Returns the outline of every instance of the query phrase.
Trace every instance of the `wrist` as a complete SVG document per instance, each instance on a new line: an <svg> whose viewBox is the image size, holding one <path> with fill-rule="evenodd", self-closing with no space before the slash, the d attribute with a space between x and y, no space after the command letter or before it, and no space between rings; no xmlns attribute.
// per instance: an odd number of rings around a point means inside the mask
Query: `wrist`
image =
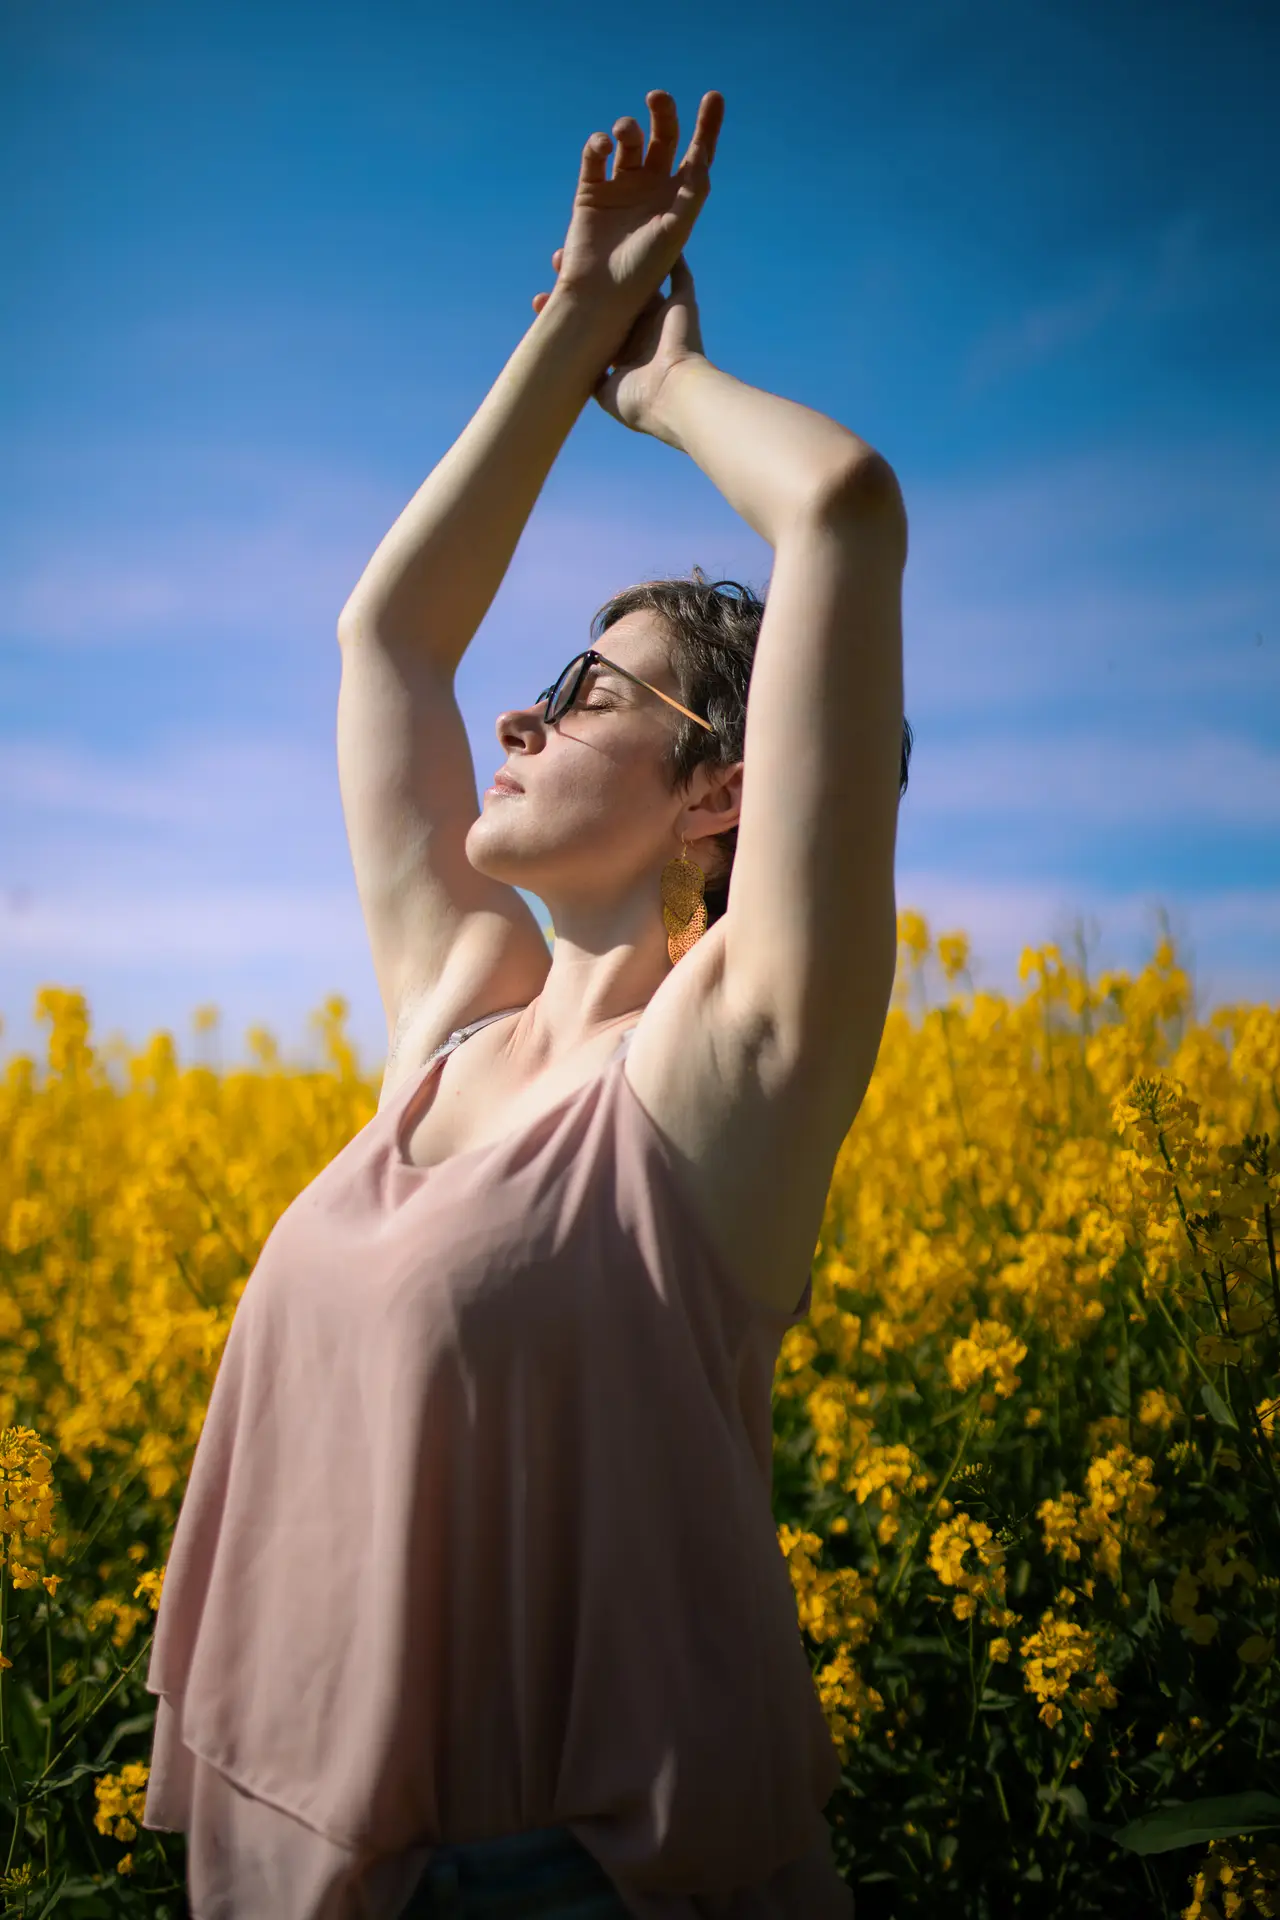
<svg viewBox="0 0 1280 1920"><path fill-rule="evenodd" d="M679 427L690 383L701 381L711 364L703 353L690 351L678 355L665 369L644 422L644 431L680 451L688 452Z"/></svg>
<svg viewBox="0 0 1280 1920"><path fill-rule="evenodd" d="M597 375L609 364L609 358L625 338L634 317L625 307L610 302L599 294L581 291L557 282L546 304L532 324L562 341L567 349L579 351Z"/></svg>

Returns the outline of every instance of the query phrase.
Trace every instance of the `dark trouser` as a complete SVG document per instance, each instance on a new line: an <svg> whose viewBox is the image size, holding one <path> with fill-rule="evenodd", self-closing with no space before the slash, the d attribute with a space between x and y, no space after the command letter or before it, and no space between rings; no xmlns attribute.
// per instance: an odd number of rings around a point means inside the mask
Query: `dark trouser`
<svg viewBox="0 0 1280 1920"><path fill-rule="evenodd" d="M437 1847L399 1920L551 1920L629 1920L628 1911L605 1872L566 1827L560 1826L478 1842Z"/></svg>

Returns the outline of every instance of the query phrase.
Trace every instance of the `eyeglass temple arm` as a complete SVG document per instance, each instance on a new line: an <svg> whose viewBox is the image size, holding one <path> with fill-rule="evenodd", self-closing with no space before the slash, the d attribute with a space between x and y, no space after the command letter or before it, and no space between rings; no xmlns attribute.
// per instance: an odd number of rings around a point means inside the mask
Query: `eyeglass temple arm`
<svg viewBox="0 0 1280 1920"><path fill-rule="evenodd" d="M629 679L653 692L660 698L709 731L714 731L712 724L654 686L615 662L607 660L597 653L595 657L603 664L622 674ZM547 700L552 690L550 686L538 694L537 705Z"/></svg>
<svg viewBox="0 0 1280 1920"><path fill-rule="evenodd" d="M673 698L618 664L613 662L605 662L617 671L646 688L709 731L715 731L710 723Z"/></svg>

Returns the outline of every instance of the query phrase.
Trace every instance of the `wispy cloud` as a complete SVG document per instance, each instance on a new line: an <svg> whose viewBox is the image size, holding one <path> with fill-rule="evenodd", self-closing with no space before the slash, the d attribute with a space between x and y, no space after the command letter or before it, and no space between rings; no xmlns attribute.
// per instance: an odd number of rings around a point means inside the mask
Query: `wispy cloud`
<svg viewBox="0 0 1280 1920"><path fill-rule="evenodd" d="M1036 834L1041 822L1048 819L1083 842L1141 827L1164 826L1170 830L1205 825L1280 831L1280 755L1237 735L1201 729L1146 739L1121 731L1068 729L993 731L930 744L912 776L909 800L926 825L944 831L966 821L1005 821L1015 842Z"/></svg>
<svg viewBox="0 0 1280 1920"><path fill-rule="evenodd" d="M332 636L341 607L365 562L355 529L367 513L370 493L378 497L389 526L399 509L380 488L351 476L325 485L312 474L290 489L285 486L249 520L243 507L224 495L217 509L184 514L180 506L158 511L153 498L115 526L100 521L54 530L45 521L22 537L22 552L11 560L2 635L12 642L69 648L150 646L202 639L259 644L304 634Z"/></svg>
<svg viewBox="0 0 1280 1920"><path fill-rule="evenodd" d="M123 963L148 969L191 960L220 965L275 959L299 959L322 951L334 966L347 967L364 953L364 936L354 884L294 884L286 880L208 885L175 877L172 885L161 887L145 881L109 889L85 883L72 889L33 893L16 908L0 901L0 950L10 964L21 959L64 973Z"/></svg>
<svg viewBox="0 0 1280 1920"><path fill-rule="evenodd" d="M1047 720L1069 704L1131 717L1138 710L1188 711L1250 726L1280 695L1280 461L1272 450L1200 442L1171 459L1157 448L1103 447L963 481L908 483L911 551L903 590L908 709L944 717L1041 708Z"/></svg>
<svg viewBox="0 0 1280 1920"><path fill-rule="evenodd" d="M132 751L126 758L99 747L85 748L57 740L22 739L6 746L0 758L0 799L10 820L21 821L25 830L92 829L94 840L124 845L129 827L154 830L151 837L178 847L210 835L249 835L260 848L284 834L333 824L322 817L337 800L334 753L295 735L251 736L183 731L161 735L144 756Z"/></svg>
<svg viewBox="0 0 1280 1920"><path fill-rule="evenodd" d="M1257 247L1233 248L1212 235L1212 214L1207 206L1189 206L1142 233L1124 237L1123 250L1097 262L1080 283L1031 304L985 331L971 347L962 371L962 391L973 398L1003 378L1037 366L1094 337L1116 322L1149 323L1169 314L1203 306L1220 307L1232 290L1241 291L1258 269Z"/></svg>
<svg viewBox="0 0 1280 1920"><path fill-rule="evenodd" d="M68 512L54 527L48 514L26 519L15 502L0 547L5 577L0 643L118 649L197 645L258 649L333 638L338 614L383 536L398 518L425 474L398 485L384 474L299 461L269 448L212 453L194 469L189 453L164 449L164 472L137 474L138 450L121 449L119 463L129 476L110 513ZM582 491L539 502L521 540L489 616L500 628L520 623L527 639L531 620L579 634L595 605L630 580L684 569L713 549L758 576L769 569L771 552L690 468L660 498L641 501L635 488L618 487L611 502ZM44 484L53 490L59 476L47 449Z"/></svg>
<svg viewBox="0 0 1280 1920"><path fill-rule="evenodd" d="M903 602L909 713L926 720L1081 703L1125 713L1193 700L1225 724L1228 701L1244 726L1280 695L1280 461L1273 452L1201 442L1171 458L1157 448L1104 447L945 483L903 475L912 535ZM270 658L316 651L332 640L337 613L408 496L381 477L253 454L212 463L218 509L157 521L133 514L117 526L9 534L10 560L0 636L19 646L171 650L171 674L199 679L201 649ZM459 679L460 692L503 705L525 675L583 636L592 608L628 581L701 564L763 585L772 553L729 509L685 472L660 499L566 493L539 503ZM178 469L171 478L179 500L191 478Z"/></svg>

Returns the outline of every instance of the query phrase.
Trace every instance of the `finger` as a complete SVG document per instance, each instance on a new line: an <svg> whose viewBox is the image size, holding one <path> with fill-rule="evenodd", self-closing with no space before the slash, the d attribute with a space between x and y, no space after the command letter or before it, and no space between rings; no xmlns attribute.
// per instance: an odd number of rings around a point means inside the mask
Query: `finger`
<svg viewBox="0 0 1280 1920"><path fill-rule="evenodd" d="M608 134L597 131L590 136L583 149L580 171L580 185L597 185L605 182L608 156L611 150L611 143Z"/></svg>
<svg viewBox="0 0 1280 1920"><path fill-rule="evenodd" d="M532 304L535 314L540 313L551 297L549 293L541 292L533 296Z"/></svg>
<svg viewBox="0 0 1280 1920"><path fill-rule="evenodd" d="M621 116L614 124L613 131L617 146L614 157L614 179L618 178L621 173L638 169L643 165L644 151L644 136L637 121L631 116Z"/></svg>
<svg viewBox="0 0 1280 1920"><path fill-rule="evenodd" d="M718 91L710 91L703 96L700 104L694 134L682 163L683 167L709 167L713 161L724 112L724 98Z"/></svg>
<svg viewBox="0 0 1280 1920"><path fill-rule="evenodd" d="M669 174L676 150L679 134L678 114L673 96L665 90L654 89L645 97L650 109L650 140L645 162L646 170L665 176Z"/></svg>
<svg viewBox="0 0 1280 1920"><path fill-rule="evenodd" d="M672 295L693 291L693 276L683 250L675 261L671 271Z"/></svg>
<svg viewBox="0 0 1280 1920"><path fill-rule="evenodd" d="M564 250L562 246L554 250L551 260L554 272L558 275L563 260Z"/></svg>

